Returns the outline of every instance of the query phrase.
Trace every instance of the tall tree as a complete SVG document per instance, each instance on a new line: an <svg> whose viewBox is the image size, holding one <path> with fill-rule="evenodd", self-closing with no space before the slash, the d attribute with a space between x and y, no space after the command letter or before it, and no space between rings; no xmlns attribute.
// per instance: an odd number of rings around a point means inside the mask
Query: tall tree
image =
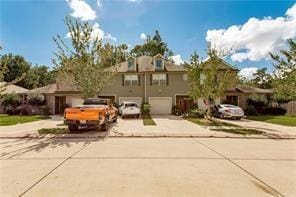
<svg viewBox="0 0 296 197"><path fill-rule="evenodd" d="M284 49L280 51L280 55L270 54L272 58L275 62L274 67L275 65L275 70L273 78L272 83L274 90L274 98L279 101L285 101L296 100L296 40L294 39L290 39L287 41L288 45L288 49Z"/></svg>
<svg viewBox="0 0 296 197"><path fill-rule="evenodd" d="M3 75L3 80L6 82L13 82L17 85L24 87L24 78L27 73L30 69L31 65L23 57L19 55L14 55L10 53L11 54L7 54L1 55L0 66L1 66L1 70L4 69L6 69L6 71Z"/></svg>
<svg viewBox="0 0 296 197"><path fill-rule="evenodd" d="M55 83L55 70L50 70L47 68L49 67L36 65L36 66L31 67L26 76L24 79L24 86L29 89L31 89L45 86L51 84Z"/></svg>
<svg viewBox="0 0 296 197"><path fill-rule="evenodd" d="M55 58L53 62L56 66L58 70L58 75L69 82L81 91L84 98L93 97L99 94L106 85L112 78L116 71L115 65L120 62L125 58L124 56L126 47L122 45L118 47L112 45L108 43L104 44L98 36L95 36L95 32L89 23L67 17L65 21L71 38L71 46L68 46L61 36L58 36L54 38L55 43L57 44L58 50L55 54Z"/></svg>
<svg viewBox="0 0 296 197"><path fill-rule="evenodd" d="M147 36L147 38L142 45L137 45L131 50L131 54L137 56L147 55L148 56L154 56L158 54L160 54L166 57L172 56L173 54L173 52L168 48L167 43L163 41L160 35L158 29L157 31L156 29L155 34L153 37L149 36Z"/></svg>
<svg viewBox="0 0 296 197"><path fill-rule="evenodd" d="M217 56L217 52L213 49L209 49L207 53L209 57L209 61L201 61L198 56L196 52L193 53L189 67L189 71L188 72L190 89L189 92L190 96L194 99L202 98L206 100L208 109L207 110L207 114L209 118L210 109L213 101L223 95L226 89L231 86L235 84L236 80L236 72L230 70L221 69L220 64L221 66L222 59Z"/></svg>

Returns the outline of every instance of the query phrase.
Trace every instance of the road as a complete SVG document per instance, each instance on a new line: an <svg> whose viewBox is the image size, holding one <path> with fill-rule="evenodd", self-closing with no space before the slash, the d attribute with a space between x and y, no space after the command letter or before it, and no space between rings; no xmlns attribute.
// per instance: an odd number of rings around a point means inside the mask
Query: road
<svg viewBox="0 0 296 197"><path fill-rule="evenodd" d="M208 138L44 138L40 139L20 138L11 138L9 139L0 139L0 188L0 196L145 196L288 196L296 196L296 140L250 139Z"/></svg>

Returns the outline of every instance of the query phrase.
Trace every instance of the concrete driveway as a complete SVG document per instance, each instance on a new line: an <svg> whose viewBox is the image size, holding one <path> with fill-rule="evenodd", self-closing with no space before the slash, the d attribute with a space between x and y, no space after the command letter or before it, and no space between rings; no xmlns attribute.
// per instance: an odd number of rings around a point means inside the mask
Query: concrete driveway
<svg viewBox="0 0 296 197"><path fill-rule="evenodd" d="M152 115L153 120L155 121L156 125L152 126L144 126L142 119L132 118L118 119L117 124L114 124L111 130L111 132L123 135L134 134L134 135L139 134L149 134L154 135L156 134L161 135L165 135L178 136L184 134L188 136L192 135L192 136L196 135L201 136L210 136L216 133L205 128L176 116L172 115Z"/></svg>
<svg viewBox="0 0 296 197"><path fill-rule="evenodd" d="M245 119L238 120L226 119L217 119L217 120L233 124L244 127L248 128L252 128L264 131L271 137L294 137L295 139L296 135L296 127L292 127L268 123L261 121L257 121Z"/></svg>
<svg viewBox="0 0 296 197"><path fill-rule="evenodd" d="M20 138L16 139L0 139L0 196L107 196L228 196L296 196L296 140L248 139L204 138L93 138L74 139L70 138L47 138L39 139Z"/></svg>

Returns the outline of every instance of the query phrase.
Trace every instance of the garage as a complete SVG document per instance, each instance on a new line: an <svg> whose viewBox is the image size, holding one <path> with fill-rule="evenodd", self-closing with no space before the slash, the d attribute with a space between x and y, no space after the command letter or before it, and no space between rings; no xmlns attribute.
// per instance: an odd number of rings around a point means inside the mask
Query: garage
<svg viewBox="0 0 296 197"><path fill-rule="evenodd" d="M83 104L84 99L83 99L79 97L72 97L71 100L71 105L72 107L76 107Z"/></svg>
<svg viewBox="0 0 296 197"><path fill-rule="evenodd" d="M151 107L150 112L152 114L171 114L172 108L172 97L149 97L149 103Z"/></svg>
<svg viewBox="0 0 296 197"><path fill-rule="evenodd" d="M136 102L139 107L141 106L142 102L142 98L140 97L119 97L119 105L123 102Z"/></svg>

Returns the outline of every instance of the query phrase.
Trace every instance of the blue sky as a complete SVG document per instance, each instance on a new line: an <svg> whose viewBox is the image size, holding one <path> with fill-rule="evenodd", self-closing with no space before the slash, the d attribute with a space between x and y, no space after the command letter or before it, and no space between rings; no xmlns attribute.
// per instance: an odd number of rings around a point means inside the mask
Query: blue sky
<svg viewBox="0 0 296 197"><path fill-rule="evenodd" d="M11 53L23 55L26 59L34 64L41 64L52 66L51 59L56 48L52 38L55 34L66 35L67 31L63 21L66 15L72 14L76 11L76 17L88 21L92 24L98 23L100 31L104 32L105 39L108 40L108 34L112 35L109 41L115 44L125 43L133 46L138 43L142 43L140 34L152 35L156 29L160 31L161 35L175 54L179 54L183 60L188 60L193 51L197 50L200 55L205 56L205 50L207 46L207 41L214 43L217 47L232 51L227 60L240 68L253 67L261 68L266 67L272 70L271 62L265 59L267 50L277 52L279 48L283 46L283 38L296 37L296 10L295 1L241 1L237 0L229 1L218 0L212 1L167 0L163 1L151 0L123 0L119 1L105 0L87 0L83 1L93 12L87 13L78 9L82 0L44 0L0 0L1 13L0 28L0 42L4 49L2 53ZM250 21L252 17L256 19ZM260 47L265 48L260 51ZM248 38L249 34L253 36ZM85 16L82 14L90 14Z"/></svg>

